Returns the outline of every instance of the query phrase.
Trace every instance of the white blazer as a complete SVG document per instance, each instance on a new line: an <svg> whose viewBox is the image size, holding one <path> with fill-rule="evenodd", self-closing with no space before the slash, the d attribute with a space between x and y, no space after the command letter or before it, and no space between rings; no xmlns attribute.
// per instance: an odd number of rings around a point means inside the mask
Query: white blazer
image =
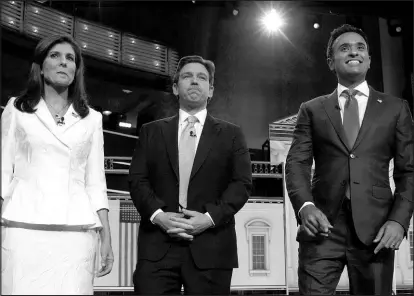
<svg viewBox="0 0 414 296"><path fill-rule="evenodd" d="M1 195L4 199L2 210L2 222L6 224L10 221L38 224L69 225L84 226L88 228L103 227L96 212L101 209L108 209L108 203L104 164L102 115L91 108L89 115L83 119L76 113L71 104L65 116L65 125L57 126L43 99L39 103L36 107L36 112L32 114L21 112L14 107L15 98L11 98L4 110L1 119Z"/></svg>

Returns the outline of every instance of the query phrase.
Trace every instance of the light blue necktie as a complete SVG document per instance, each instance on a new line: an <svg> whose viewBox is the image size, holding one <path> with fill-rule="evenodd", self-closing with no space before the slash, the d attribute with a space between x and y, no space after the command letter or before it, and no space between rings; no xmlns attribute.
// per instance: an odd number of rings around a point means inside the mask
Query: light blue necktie
<svg viewBox="0 0 414 296"><path fill-rule="evenodd" d="M179 177L180 181L179 186L179 202L181 207L187 208L187 197L189 182L194 160L196 147L196 132L194 126L198 119L194 116L189 116L187 119L187 124L182 131L179 144Z"/></svg>

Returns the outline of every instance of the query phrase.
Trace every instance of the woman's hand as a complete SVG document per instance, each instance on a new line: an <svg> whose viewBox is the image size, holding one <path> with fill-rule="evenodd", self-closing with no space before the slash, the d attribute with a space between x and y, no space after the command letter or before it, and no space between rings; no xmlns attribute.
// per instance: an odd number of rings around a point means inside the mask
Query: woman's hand
<svg viewBox="0 0 414 296"><path fill-rule="evenodd" d="M97 272L97 277L101 277L106 275L110 273L112 269L114 260L114 257L111 244L109 240L103 240L101 244L100 250L101 260L101 269Z"/></svg>

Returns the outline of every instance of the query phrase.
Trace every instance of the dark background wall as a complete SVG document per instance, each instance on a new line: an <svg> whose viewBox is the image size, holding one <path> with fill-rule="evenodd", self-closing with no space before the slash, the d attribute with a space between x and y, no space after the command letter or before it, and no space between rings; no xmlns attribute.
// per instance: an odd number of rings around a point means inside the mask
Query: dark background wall
<svg viewBox="0 0 414 296"><path fill-rule="evenodd" d="M326 45L331 31L336 27L346 22L356 23L368 34L372 60L367 80L375 89L384 90L379 22L376 15L353 15L329 13L330 9L317 10L303 2L279 2L280 7L285 10L287 23L281 35L269 36L263 32L259 23L260 17L272 2L236 2L237 6L228 3L154 2L98 2L64 2L54 1L52 7L82 18L109 26L124 32L129 32L150 40L156 40L176 49L180 55L198 54L216 63L216 77L214 97L208 108L212 115L241 125L245 133L249 147L259 149L268 136L268 124L296 113L301 103L319 95L331 93L336 86L336 77L329 71L325 58ZM140 71L128 69L86 56L87 77L87 87L92 105L99 106L104 110L127 113L127 118L135 127L138 116L138 127L145 122L174 114L178 106L175 98L170 91L170 80ZM19 37L2 34L2 106L10 95L15 95L23 88L36 40L19 41ZM318 31L312 28L314 15L320 16L321 27ZM400 46L399 54L405 57L410 48ZM348 3L354 11L358 11L358 3ZM232 14L233 7L238 7L238 16ZM384 43L381 47L394 45ZM412 100L412 95L406 99Z"/></svg>

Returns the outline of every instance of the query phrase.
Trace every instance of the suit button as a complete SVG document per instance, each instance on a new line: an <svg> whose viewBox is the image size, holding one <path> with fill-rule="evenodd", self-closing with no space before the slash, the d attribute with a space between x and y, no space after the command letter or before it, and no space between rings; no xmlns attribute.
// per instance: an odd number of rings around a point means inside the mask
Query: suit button
<svg viewBox="0 0 414 296"><path fill-rule="evenodd" d="M350 154L350 158L354 159L356 156L354 154Z"/></svg>

